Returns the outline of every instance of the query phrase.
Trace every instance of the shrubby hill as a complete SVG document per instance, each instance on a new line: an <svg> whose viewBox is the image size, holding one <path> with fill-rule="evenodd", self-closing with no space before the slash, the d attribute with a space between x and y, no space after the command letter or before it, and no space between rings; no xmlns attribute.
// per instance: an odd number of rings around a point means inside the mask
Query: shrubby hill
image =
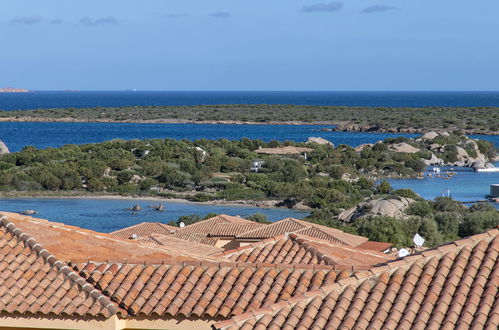
<svg viewBox="0 0 499 330"><path fill-rule="evenodd" d="M241 141L214 140L181 141L169 139L114 141L83 145L68 145L58 148L37 149L33 147L26 147L22 151L0 156L0 190L5 193L20 192L26 195L49 191L53 194L80 193L156 196L186 198L193 201L234 200L250 201L258 205L271 206L306 207L313 210L309 220L333 226L345 226L337 220L337 216L346 210L370 200L390 198L408 198L419 201L418 196L411 191L403 190L394 191L384 182L378 185L373 182L384 177L407 177L421 175L430 152L447 162L453 160L453 146L468 150L468 163L473 152L483 154L486 160L496 152L489 142L473 141L464 137L448 135L443 141L439 136L429 141L422 139L393 139L355 149L345 145L335 147L329 144L283 142L242 139ZM347 229L365 234L360 226L366 219L359 219L347 225ZM441 146L435 153L432 148L437 143Z"/></svg>

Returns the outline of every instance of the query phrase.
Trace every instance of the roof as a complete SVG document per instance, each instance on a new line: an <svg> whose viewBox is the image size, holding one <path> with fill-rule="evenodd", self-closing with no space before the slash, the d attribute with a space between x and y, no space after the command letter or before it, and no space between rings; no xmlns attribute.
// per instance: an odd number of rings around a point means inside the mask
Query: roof
<svg viewBox="0 0 499 330"><path fill-rule="evenodd" d="M191 224L181 228L177 228L176 232L170 236L172 237L189 241L213 246L217 244L219 238L228 237L232 238L241 233L265 226L264 224L244 219L240 217L221 214L217 216Z"/></svg>
<svg viewBox="0 0 499 330"><path fill-rule="evenodd" d="M263 226L265 224L258 223L238 217L221 214L217 216L188 225L183 228L179 229L178 232L185 233L191 233L204 234L209 235L213 233L216 236L220 236L222 233L228 236L234 236L241 231L237 228L240 226L246 229L248 225L253 228ZM223 231L222 230L223 227L219 226L221 224L227 225L231 224L231 227L235 232Z"/></svg>
<svg viewBox="0 0 499 330"><path fill-rule="evenodd" d="M300 234L345 245L356 246L368 241L368 238L360 236L349 234L337 229L324 226L292 218L286 218L260 228L237 235L236 238L241 239L263 239L272 237L287 233L293 233Z"/></svg>
<svg viewBox="0 0 499 330"><path fill-rule="evenodd" d="M357 247L362 249L378 251L382 252L393 247L393 244L384 242L368 241L357 246Z"/></svg>
<svg viewBox="0 0 499 330"><path fill-rule="evenodd" d="M118 306L67 266L65 262L59 260L42 246L32 237L24 232L5 217L1 217L0 225L0 311L12 314L19 313L50 315L69 315L73 316L110 317L118 312Z"/></svg>
<svg viewBox="0 0 499 330"><path fill-rule="evenodd" d="M187 254L194 256L199 256L201 257L206 256L224 251L224 249L210 245L203 244L195 242L191 242L186 240L173 237L172 236L156 234L152 234L149 238L151 240L156 244L179 251L183 251Z"/></svg>
<svg viewBox="0 0 499 330"><path fill-rule="evenodd" d="M315 149L304 147L284 146L286 147L268 148L260 148L254 151L257 153L262 154L274 154L278 155L289 154L299 154L305 152L311 152Z"/></svg>
<svg viewBox="0 0 499 330"><path fill-rule="evenodd" d="M321 264L334 265L336 269L369 269L370 267L393 259L393 257L380 253L347 246L313 238L303 235L292 234L288 235L281 235L235 249L225 251L212 256L223 256L234 262L298 264Z"/></svg>
<svg viewBox="0 0 499 330"><path fill-rule="evenodd" d="M337 272L331 266L321 265L306 265L296 266L273 264L250 264L229 262L217 263L204 261L195 263L143 264L99 263L92 262L71 264L71 267L93 285L133 316L207 318L211 319L228 317L270 305L279 301L332 284L338 279L348 277L350 272Z"/></svg>
<svg viewBox="0 0 499 330"><path fill-rule="evenodd" d="M486 233L477 235L400 259L372 269L318 290L312 290L304 294L270 306L234 317L230 320L219 322L213 327L221 329L306 329L311 328L407 329L453 329L457 328L496 329L499 322L499 263L498 259L499 243L499 230L491 230Z"/></svg>
<svg viewBox="0 0 499 330"><path fill-rule="evenodd" d="M137 235L139 239L153 243L155 241L147 238L152 234L157 234L168 235L180 228L157 222L143 222L138 224L134 225L115 231L109 234L125 239L128 239L132 237L133 234Z"/></svg>
<svg viewBox="0 0 499 330"><path fill-rule="evenodd" d="M21 230L31 236L36 237L38 242L54 254L61 260L67 261L76 260L83 260L106 261L110 259L128 259L132 262L134 260L142 262L147 261L152 261L176 259L185 260L198 260L195 257L171 248L156 247L150 244L142 244L140 241L134 240L123 239L113 235L91 231L77 227L21 215L13 213L2 212L4 215Z"/></svg>

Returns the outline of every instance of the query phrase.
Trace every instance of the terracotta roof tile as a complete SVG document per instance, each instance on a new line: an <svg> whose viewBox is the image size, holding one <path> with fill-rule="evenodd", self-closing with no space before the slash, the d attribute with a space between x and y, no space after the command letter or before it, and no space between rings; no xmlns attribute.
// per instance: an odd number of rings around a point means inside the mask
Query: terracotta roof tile
<svg viewBox="0 0 499 330"><path fill-rule="evenodd" d="M377 252L346 246L342 244L335 244L328 241L316 239L303 235L291 234L289 235L281 235L232 250L228 250L218 254L214 254L213 257L224 257L236 262L292 264L307 264L342 265L350 269L354 269L357 267L364 269L374 265L394 259L391 256Z"/></svg>
<svg viewBox="0 0 499 330"><path fill-rule="evenodd" d="M60 259L65 261L78 260L106 261L110 259L133 260L143 262L149 260L197 260L197 258L177 251L169 250L148 244L143 244L134 240L123 239L113 235L95 232L93 231L49 221L11 213L2 212L13 224L28 235L36 237L37 241Z"/></svg>
<svg viewBox="0 0 499 330"><path fill-rule="evenodd" d="M228 265L206 262L196 266L172 264L143 265L117 264L101 264L89 266L89 263L74 263L72 267L100 290L132 315L151 315L179 317L228 317L273 304L278 301L333 283L336 278L340 278L332 268L316 269L297 266L293 269L274 264L269 265L261 264L232 264ZM101 265L105 266L101 272L97 270ZM89 268L94 271L89 273Z"/></svg>
<svg viewBox="0 0 499 330"><path fill-rule="evenodd" d="M18 228L6 217L2 217L0 223L0 246L3 246L0 253L1 263L0 268L0 297L0 311L11 313L19 313L67 315L84 314L93 317L110 317L119 311L118 306L69 268L65 262L56 259L33 238ZM8 260L12 261L10 266ZM13 268L9 269L12 264Z"/></svg>
<svg viewBox="0 0 499 330"><path fill-rule="evenodd" d="M349 234L337 229L324 226L296 219L292 218L286 218L265 226L240 234L235 237L238 239L253 239L257 240L262 239L269 238L284 234L291 233L306 235L311 237L351 246L357 246L369 240L365 237Z"/></svg>
<svg viewBox="0 0 499 330"><path fill-rule="evenodd" d="M306 328L340 328L427 329L485 328L496 329L499 321L499 302L498 298L499 270L499 231L494 231L471 237L453 245L419 254L417 258L410 258L408 262L402 260L395 262L388 262L389 267L383 267L384 272L373 271L373 275L360 279L348 278L321 289L321 293L298 295L287 301L269 306L270 310L254 310L227 321L216 324L215 328L254 329L257 323L260 327L279 327L296 328L302 325Z"/></svg>
<svg viewBox="0 0 499 330"><path fill-rule="evenodd" d="M130 239L133 235L137 235L137 239L143 239L147 240L152 234L157 234L168 235L173 233L180 228L157 222L143 222L138 224L134 225L115 231L109 234L125 239ZM154 242L152 239L151 241L153 244Z"/></svg>

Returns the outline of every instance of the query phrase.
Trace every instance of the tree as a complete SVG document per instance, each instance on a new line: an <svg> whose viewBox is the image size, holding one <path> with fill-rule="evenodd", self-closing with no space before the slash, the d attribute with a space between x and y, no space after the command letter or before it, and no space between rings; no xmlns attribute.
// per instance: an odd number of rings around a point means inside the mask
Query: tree
<svg viewBox="0 0 499 330"><path fill-rule="evenodd" d="M408 246L412 243L406 234L403 226L401 220L386 216L375 216L377 217L364 218L357 220L354 224L359 235L367 237L371 240L391 243L395 246L400 247Z"/></svg>
<svg viewBox="0 0 499 330"><path fill-rule="evenodd" d="M388 181L383 181L378 185L377 189L379 193L384 194L389 194L391 192L392 188Z"/></svg>
<svg viewBox="0 0 499 330"><path fill-rule="evenodd" d="M247 216L246 219L252 221L260 223L270 223L266 215L262 213L254 213L254 214Z"/></svg>

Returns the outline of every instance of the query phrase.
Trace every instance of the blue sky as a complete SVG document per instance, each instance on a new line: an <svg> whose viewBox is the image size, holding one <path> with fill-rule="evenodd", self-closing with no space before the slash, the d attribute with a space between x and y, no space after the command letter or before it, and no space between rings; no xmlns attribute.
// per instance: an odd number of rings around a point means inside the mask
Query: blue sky
<svg viewBox="0 0 499 330"><path fill-rule="evenodd" d="M0 87L10 86L41 90L73 89L114 90L133 88L148 90L499 90L499 1L495 0L358 0L340 1L292 0L0 0Z"/></svg>

